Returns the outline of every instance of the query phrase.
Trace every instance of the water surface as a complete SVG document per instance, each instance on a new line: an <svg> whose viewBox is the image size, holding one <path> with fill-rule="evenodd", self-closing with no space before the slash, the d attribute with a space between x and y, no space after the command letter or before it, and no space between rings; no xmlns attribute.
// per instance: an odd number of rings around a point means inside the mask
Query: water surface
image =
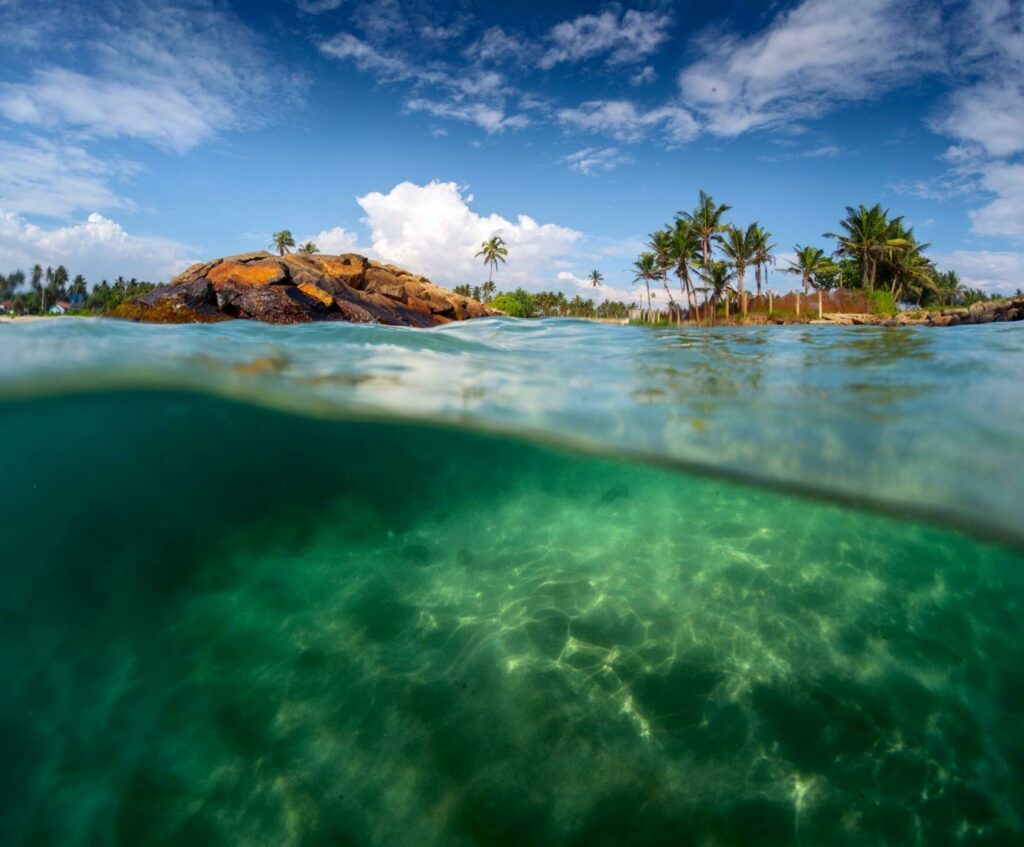
<svg viewBox="0 0 1024 847"><path fill-rule="evenodd" d="M569 322L477 322L429 332L342 326L160 327L60 321L0 327L0 373L4 567L0 571L0 713L6 750L0 806L0 842L18 844L1019 844L1024 803L1024 562L1019 543L1023 333L1004 326L923 331L825 328L660 332Z"/></svg>

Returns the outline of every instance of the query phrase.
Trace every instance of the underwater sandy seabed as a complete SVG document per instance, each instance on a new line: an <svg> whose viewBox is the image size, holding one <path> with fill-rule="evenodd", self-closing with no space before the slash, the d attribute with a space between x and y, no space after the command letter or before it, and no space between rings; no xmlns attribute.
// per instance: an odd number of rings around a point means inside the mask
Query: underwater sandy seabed
<svg viewBox="0 0 1024 847"><path fill-rule="evenodd" d="M512 439L405 423L323 421L190 393L122 391L16 402L0 406L0 436L5 444L51 446L11 451L4 459L0 615L0 719L5 749L0 796L0 842L11 844L427 844L920 845L1021 843L1024 808L1024 556L947 530L605 457L571 455Z"/></svg>

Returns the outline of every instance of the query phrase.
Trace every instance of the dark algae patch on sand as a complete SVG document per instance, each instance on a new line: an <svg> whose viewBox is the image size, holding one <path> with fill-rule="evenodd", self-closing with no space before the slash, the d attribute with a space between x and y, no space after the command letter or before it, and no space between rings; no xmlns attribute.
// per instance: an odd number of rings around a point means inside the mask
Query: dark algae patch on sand
<svg viewBox="0 0 1024 847"><path fill-rule="evenodd" d="M1024 615L1024 561L1018 553L939 528L609 458L565 453L513 439L409 422L320 420L185 391L108 391L3 402L0 413L2 443L48 447L5 452L0 583L0 720L5 741L0 839L4 844L345 844L1000 845L1020 843L1024 796Z"/></svg>

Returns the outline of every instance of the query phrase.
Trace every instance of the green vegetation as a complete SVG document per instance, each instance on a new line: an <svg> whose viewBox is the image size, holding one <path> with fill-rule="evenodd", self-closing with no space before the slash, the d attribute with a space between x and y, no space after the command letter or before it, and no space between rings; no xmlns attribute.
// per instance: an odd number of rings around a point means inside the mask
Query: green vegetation
<svg viewBox="0 0 1024 847"><path fill-rule="evenodd" d="M719 203L702 190L692 212L679 212L672 223L650 235L647 248L633 264L634 284L643 285L647 308L643 318L648 321L667 319L714 323L720 314L745 313L747 302L747 271L753 268L758 298L762 298L768 267L776 262L771 233L757 222L740 227L724 219L731 206ZM981 290L965 288L954 271L940 271L925 253L931 244L919 241L902 216L893 216L879 205L848 207L837 232L824 235L837 243L831 255L822 247L795 245L796 258L783 270L800 276L805 296L816 290L850 289L862 292L876 314L893 314L901 307L937 308L962 305L994 298ZM653 310L651 283L660 280L668 298L668 313L659 316ZM676 301L668 286L668 273L675 273L686 307ZM766 310L762 299L758 310ZM693 285L695 276L702 285Z"/></svg>
<svg viewBox="0 0 1024 847"><path fill-rule="evenodd" d="M309 255L319 253L319 248L313 241L307 241L297 249L297 253Z"/></svg>
<svg viewBox="0 0 1024 847"><path fill-rule="evenodd" d="M493 284L493 274L497 269L499 262L504 264L508 255L508 251L504 241L500 236L495 236L483 243L480 250L474 257L483 259L485 266L490 268L488 280L488 284Z"/></svg>
<svg viewBox="0 0 1024 847"><path fill-rule="evenodd" d="M16 315L49 314L51 309L58 308L63 314L100 315L111 313L122 304L146 293L155 287L155 283L120 277L112 283L104 280L89 291L87 280L80 273L70 280L70 274L64 266L44 269L36 264L28 274L20 270L6 275L0 274L0 312Z"/></svg>
<svg viewBox="0 0 1024 847"><path fill-rule="evenodd" d="M273 234L272 239L272 245L282 256L287 252L289 247L295 247L295 240L290 230L283 230Z"/></svg>

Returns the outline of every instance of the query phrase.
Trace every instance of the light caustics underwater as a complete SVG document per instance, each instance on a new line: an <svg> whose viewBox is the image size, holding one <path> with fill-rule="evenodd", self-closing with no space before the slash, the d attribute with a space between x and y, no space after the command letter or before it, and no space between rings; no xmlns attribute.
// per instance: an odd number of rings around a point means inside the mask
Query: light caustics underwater
<svg viewBox="0 0 1024 847"><path fill-rule="evenodd" d="M63 320L0 326L0 550L0 730L4 739L0 833L2 844L505 845L1001 845L1024 843L1024 332L1010 324L933 330L810 327L656 331L569 321L480 321L428 331L344 325L274 327L245 323L171 327Z"/></svg>

